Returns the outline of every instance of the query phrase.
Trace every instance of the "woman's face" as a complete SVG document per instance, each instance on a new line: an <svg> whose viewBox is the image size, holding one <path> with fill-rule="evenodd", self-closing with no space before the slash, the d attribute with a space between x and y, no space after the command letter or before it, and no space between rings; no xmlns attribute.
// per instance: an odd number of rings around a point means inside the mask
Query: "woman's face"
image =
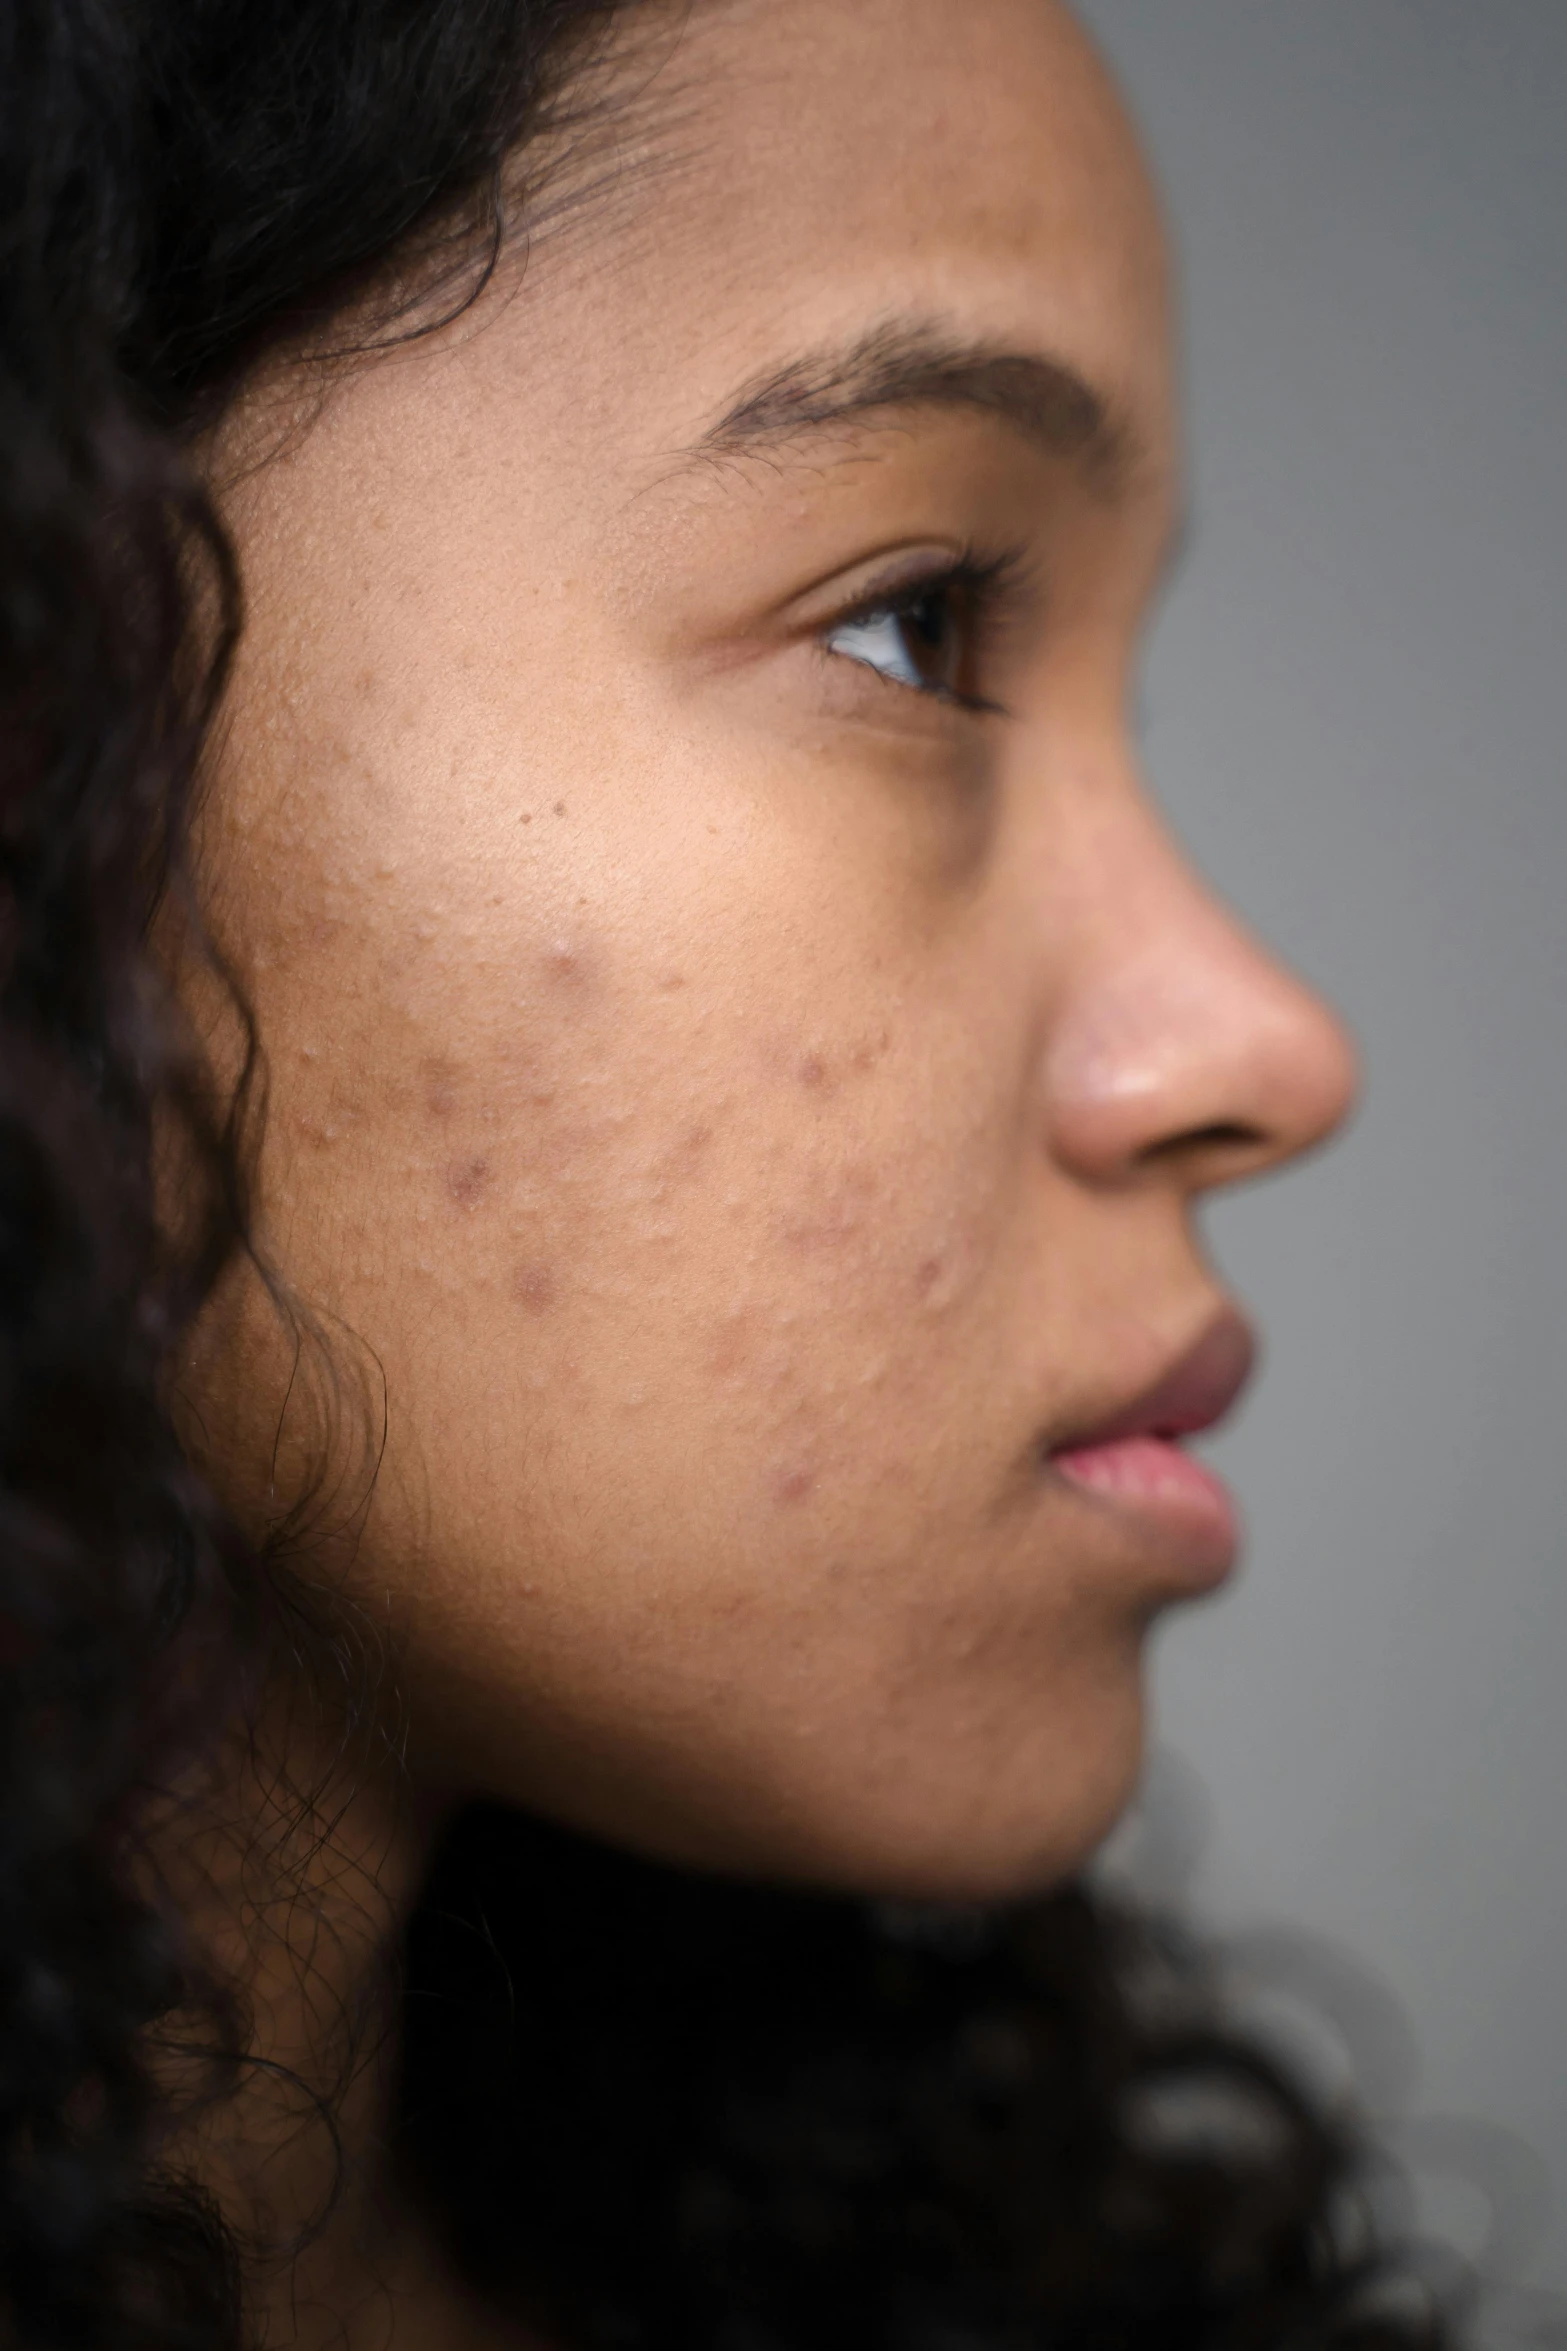
<svg viewBox="0 0 1567 2351"><path fill-rule="evenodd" d="M1351 1061L1338 1027L1201 891L1144 799L1125 715L1138 640L1180 506L1164 247L1136 143L1084 38L1049 0L697 0L680 25L653 17L576 172L595 181L457 327L344 375L316 417L227 494L248 585L250 624L205 842L218 928L246 972L272 1069L263 1231L286 1282L372 1350L387 1375L389 1441L351 1579L401 1643L415 1765L433 1783L511 1795L674 1856L911 1891L986 1892L1039 1881L1077 1862L1121 1806L1138 1762L1142 1642L1153 1614L1223 1575L1231 1541L1219 1501L1151 1431L1208 1417L1237 1384L1246 1349L1192 1235L1196 1198L1318 1140L1345 1110ZM255 1303L216 1326L200 1376L234 1496L262 1509L289 1355ZM275 431L261 390L236 420L224 464Z"/></svg>

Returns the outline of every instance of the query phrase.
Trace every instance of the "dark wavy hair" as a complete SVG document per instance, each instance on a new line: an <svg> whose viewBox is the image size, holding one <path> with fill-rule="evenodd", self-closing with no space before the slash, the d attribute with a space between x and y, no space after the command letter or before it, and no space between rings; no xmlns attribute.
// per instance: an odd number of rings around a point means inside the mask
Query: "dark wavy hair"
<svg viewBox="0 0 1567 2351"><path fill-rule="evenodd" d="M223 2099L245 2061L243 2006L202 1970L149 1865L148 1808L210 1769L267 1656L280 1579L220 1511L179 1444L169 1381L180 1339L246 1243L262 1063L238 990L239 1074L220 1083L179 1016L148 940L161 908L201 935L186 846L203 753L242 618L231 546L187 452L265 353L309 347L350 314L362 340L410 332L410 286L459 308L480 286L527 194L513 166L569 87L580 49L622 12L605 0L8 0L0 11L0 2330L8 2343L220 2351L246 2339L234 2232L210 2195L172 2171L169 2038L206 2019L201 2096ZM490 1806L462 1817L439 1854L402 1956L401 2172L473 2285L586 2351L1002 2351L1434 2345L1441 2323L1397 2292L1366 2212L1371 2171L1348 2125L1220 2018L1187 1944L1079 1886L994 1911L902 1909L687 1877Z"/></svg>

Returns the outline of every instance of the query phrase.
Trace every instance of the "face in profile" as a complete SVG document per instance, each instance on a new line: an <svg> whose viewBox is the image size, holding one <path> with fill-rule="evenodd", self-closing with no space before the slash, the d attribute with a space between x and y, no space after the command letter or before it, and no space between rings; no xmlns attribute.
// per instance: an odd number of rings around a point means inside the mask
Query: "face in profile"
<svg viewBox="0 0 1567 2351"><path fill-rule="evenodd" d="M599 102L541 194L536 229L457 324L341 371L297 431L275 430L290 371L258 384L214 458L247 580L249 623L203 840L215 924L252 996L271 1070L261 1234L282 1282L385 1370L388 1443L348 1576L399 1647L414 1770L431 1788L500 1793L669 1857L906 1892L987 1893L1040 1883L1077 1863L1123 1804L1139 1762L1143 1638L1157 1612L1222 1580L1235 1542L1225 1497L1175 1441L1222 1413L1246 1373L1250 1340L1193 1238L1197 1200L1317 1142L1345 1110L1350 1058L1335 1022L1202 891L1145 797L1125 716L1143 627L1181 512L1166 256L1137 144L1084 37L1042 0L895 0L699 5L632 18L604 64ZM263 1519L291 1359L257 1293L215 1318L198 1368L230 1493Z"/></svg>

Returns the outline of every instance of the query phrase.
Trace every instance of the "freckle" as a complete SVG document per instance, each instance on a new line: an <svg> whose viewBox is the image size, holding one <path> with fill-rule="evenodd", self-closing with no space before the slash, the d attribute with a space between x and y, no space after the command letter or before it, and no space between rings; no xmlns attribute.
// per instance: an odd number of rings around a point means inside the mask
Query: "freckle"
<svg viewBox="0 0 1567 2351"><path fill-rule="evenodd" d="M658 984L661 990L665 992L674 992L684 988L686 983L683 973L675 971L667 974L661 978Z"/></svg>
<svg viewBox="0 0 1567 2351"><path fill-rule="evenodd" d="M470 1208L476 1206L489 1186L490 1170L486 1159L479 1157L453 1164L447 1174L447 1189L452 1199L461 1207Z"/></svg>
<svg viewBox="0 0 1567 2351"><path fill-rule="evenodd" d="M512 1297L530 1315L540 1316L550 1311L557 1299L557 1283L553 1268L541 1262L536 1262L519 1268L512 1282Z"/></svg>
<svg viewBox="0 0 1567 2351"><path fill-rule="evenodd" d="M524 811L520 813L518 820L520 824L527 825L533 821L531 812Z"/></svg>
<svg viewBox="0 0 1567 2351"><path fill-rule="evenodd" d="M798 1066L799 1083L808 1090L821 1090L826 1084L828 1075L825 1063L820 1055L811 1054L803 1058Z"/></svg>
<svg viewBox="0 0 1567 2351"><path fill-rule="evenodd" d="M940 1279L943 1269L943 1260L938 1256L931 1256L923 1260L918 1268L916 1276L916 1288L921 1296L928 1295Z"/></svg>
<svg viewBox="0 0 1567 2351"><path fill-rule="evenodd" d="M552 814L557 818L564 818L567 813L565 802L557 801L553 806Z"/></svg>

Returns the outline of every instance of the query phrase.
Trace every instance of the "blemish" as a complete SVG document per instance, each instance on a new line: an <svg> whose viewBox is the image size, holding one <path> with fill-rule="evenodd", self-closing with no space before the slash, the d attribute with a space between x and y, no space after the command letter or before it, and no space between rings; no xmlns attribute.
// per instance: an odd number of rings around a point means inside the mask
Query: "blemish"
<svg viewBox="0 0 1567 2351"><path fill-rule="evenodd" d="M657 984L662 992L675 992L683 989L686 984L684 974L676 970L663 975Z"/></svg>
<svg viewBox="0 0 1567 2351"><path fill-rule="evenodd" d="M447 1190L454 1203L466 1209L476 1207L490 1184L489 1162L481 1156L454 1163L447 1171Z"/></svg>
<svg viewBox="0 0 1567 2351"><path fill-rule="evenodd" d="M778 1506L785 1507L796 1505L806 1499L814 1489L816 1481L814 1472L797 1466L778 1473L773 1482L773 1499Z"/></svg>
<svg viewBox="0 0 1567 2351"><path fill-rule="evenodd" d="M519 813L518 822L523 825L531 824L533 820L532 811L524 811Z"/></svg>
<svg viewBox="0 0 1567 2351"><path fill-rule="evenodd" d="M562 801L557 801L553 806L552 813L557 818L564 818L567 813L566 804Z"/></svg>
<svg viewBox="0 0 1567 2351"><path fill-rule="evenodd" d="M828 1083L828 1070L823 1057L815 1053L804 1056L798 1065L797 1074L801 1086L807 1090L818 1091L825 1089Z"/></svg>
<svg viewBox="0 0 1567 2351"><path fill-rule="evenodd" d="M558 1286L553 1268L544 1262L536 1261L519 1268L513 1278L512 1293L514 1301L530 1315L541 1316L549 1312L556 1302Z"/></svg>

